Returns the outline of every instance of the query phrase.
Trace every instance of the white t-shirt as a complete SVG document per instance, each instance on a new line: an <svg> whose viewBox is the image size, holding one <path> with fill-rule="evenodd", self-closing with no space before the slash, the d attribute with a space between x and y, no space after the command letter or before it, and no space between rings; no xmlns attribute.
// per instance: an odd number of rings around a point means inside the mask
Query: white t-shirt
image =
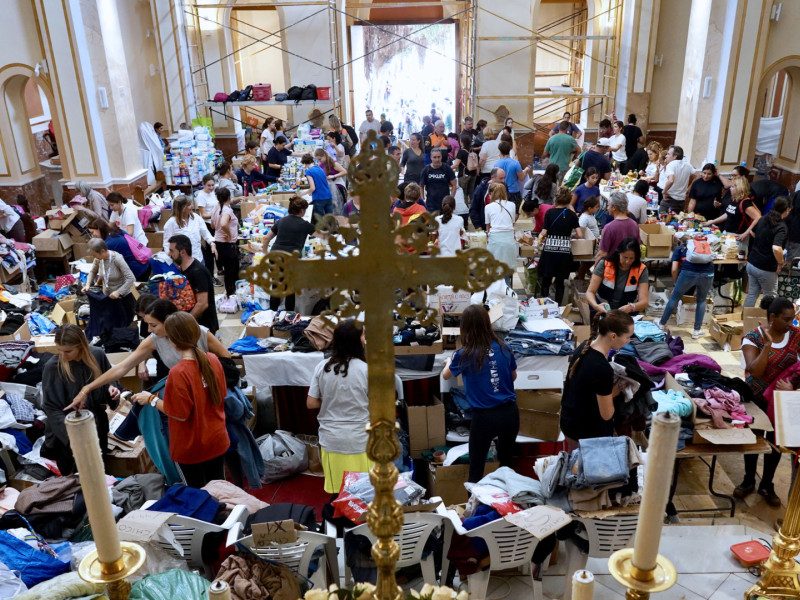
<svg viewBox="0 0 800 600"><path fill-rule="evenodd" d="M488 140L482 144L480 152L479 159L486 157L485 163L481 169L481 173L490 173L497 161L501 159L501 155L498 148L499 143L497 139L493 140Z"/></svg>
<svg viewBox="0 0 800 600"><path fill-rule="evenodd" d="M334 373L333 368L326 372L324 368L328 361L322 361L316 366L310 385L308 395L321 400L321 405L318 417L320 446L326 451L342 454L359 454L366 451L368 436L364 426L370 422L367 380L367 363L358 359L352 359L349 363L346 377Z"/></svg>
<svg viewBox="0 0 800 600"><path fill-rule="evenodd" d="M674 176L673 182L668 191L668 196L673 199L679 201L685 200L689 181L694 169L688 161L675 159L667 164L665 170L665 179L660 182L662 188L665 187L670 176Z"/></svg>
<svg viewBox="0 0 800 600"><path fill-rule="evenodd" d="M647 222L647 199L636 195L632 193L627 193L628 203L628 211L638 223L643 224Z"/></svg>
<svg viewBox="0 0 800 600"><path fill-rule="evenodd" d="M590 214L584 211L579 217L579 226L590 230L596 238L600 237L599 227L595 216Z"/></svg>
<svg viewBox="0 0 800 600"><path fill-rule="evenodd" d="M2 231L7 232L20 220L19 214L10 206L0 199L0 228Z"/></svg>
<svg viewBox="0 0 800 600"><path fill-rule="evenodd" d="M215 192L207 193L202 189L195 194L195 203L198 208L203 207L209 216L209 218L204 219L206 223L210 224L211 220L210 216L213 211L219 204L217 197Z"/></svg>
<svg viewBox="0 0 800 600"><path fill-rule="evenodd" d="M192 243L192 257L201 262L203 260L201 240L205 240L208 245L214 242L214 238L210 233L205 225L205 222L199 216L192 214L190 219L184 224L184 228L179 226L174 216L171 217L164 226L163 247L165 252L169 252L169 240L174 236L179 234L186 235Z"/></svg>
<svg viewBox="0 0 800 600"><path fill-rule="evenodd" d="M627 156L625 147L626 141L626 137L622 134L614 136L609 137L609 146L612 147L621 146L618 150L612 152L612 158L616 161L623 161L627 160Z"/></svg>
<svg viewBox="0 0 800 600"><path fill-rule="evenodd" d="M359 127L358 131L361 136L365 137L368 131L372 130L379 134L380 132L380 123L378 120L374 120L371 122L364 120Z"/></svg>
<svg viewBox="0 0 800 600"><path fill-rule="evenodd" d="M447 223L443 223L443 219L442 215L437 216L435 220L439 223L438 234L438 245L440 252L440 256L447 257L455 256L456 250L461 250L461 237L463 230L463 219L454 213L451 218Z"/></svg>
<svg viewBox="0 0 800 600"><path fill-rule="evenodd" d="M262 131L260 138L260 149L262 157L266 157L269 151L274 145L274 136L272 132L267 128Z"/></svg>
<svg viewBox="0 0 800 600"><path fill-rule="evenodd" d="M514 230L514 217L516 209L514 202L504 200L491 202L485 209L485 224L491 226L490 232L502 232Z"/></svg>
<svg viewBox="0 0 800 600"><path fill-rule="evenodd" d="M127 232L126 226L133 225L133 238L146 246L148 243L148 239L138 218L138 210L131 204L123 204L122 215L115 211L111 213L110 221L116 225L121 229Z"/></svg>

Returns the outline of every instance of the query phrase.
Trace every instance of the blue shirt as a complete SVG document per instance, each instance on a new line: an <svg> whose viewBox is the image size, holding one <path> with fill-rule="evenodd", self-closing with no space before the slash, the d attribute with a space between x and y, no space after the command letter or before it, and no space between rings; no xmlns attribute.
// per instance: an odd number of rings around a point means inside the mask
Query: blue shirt
<svg viewBox="0 0 800 600"><path fill-rule="evenodd" d="M575 208L576 212L579 213L583 211L583 207L584 201L588 198L600 195L599 187L596 185L592 187L588 188L585 184L581 184L572 192L577 196L577 200Z"/></svg>
<svg viewBox="0 0 800 600"><path fill-rule="evenodd" d="M714 264L711 262L704 264L693 263L687 260L686 261L687 249L686 243L674 249L671 259L673 261L679 261L681 264L681 270L684 270L690 273L706 274L713 275L714 269Z"/></svg>
<svg viewBox="0 0 800 600"><path fill-rule="evenodd" d="M462 364L462 349L458 350L454 355L450 365L450 369L454 376L463 375L466 399L472 407L480 409L493 408L516 400L512 373L517 367L516 361L512 353L508 348L493 341L490 351L484 362L482 369L477 371L470 365Z"/></svg>
<svg viewBox="0 0 800 600"><path fill-rule="evenodd" d="M497 161L494 166L496 168L502 168L505 172L505 182L509 193L520 193L518 174L522 169L520 163L516 160L509 157Z"/></svg>
<svg viewBox="0 0 800 600"><path fill-rule="evenodd" d="M332 199L332 195L327 178L327 176L321 167L315 165L306 170L306 177L310 177L314 181L315 189L312 195L312 201Z"/></svg>

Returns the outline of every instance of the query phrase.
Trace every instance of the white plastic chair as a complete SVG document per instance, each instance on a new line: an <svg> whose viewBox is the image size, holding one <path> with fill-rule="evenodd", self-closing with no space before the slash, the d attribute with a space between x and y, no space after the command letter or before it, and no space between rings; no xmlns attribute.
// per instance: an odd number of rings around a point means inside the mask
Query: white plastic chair
<svg viewBox="0 0 800 600"><path fill-rule="evenodd" d="M584 525L589 545L588 554L582 554L572 541L568 540L564 543L565 554L567 554L565 578L565 591L562 600L571 600L572 584L572 577L576 570L584 569L589 558L608 558L616 551L630 546L636 531L638 519L638 513L631 513L614 516L603 519L575 519Z"/></svg>
<svg viewBox="0 0 800 600"><path fill-rule="evenodd" d="M203 563L201 550L204 536L209 533L227 532L226 545L230 545L235 542L239 528L234 526L239 524L244 525L248 516L247 508L243 505L236 505L224 523L219 525L188 517L177 515L172 515L167 522L177 542L183 550L183 555L169 543L161 541L156 542L161 548L176 559L185 560L191 569L202 569L207 579L213 579L213 574L208 566ZM156 502L154 501L146 501L141 509L146 510Z"/></svg>
<svg viewBox="0 0 800 600"><path fill-rule="evenodd" d="M425 583L432 583L437 580L435 570L433 552L423 559L423 550L428 539L435 528L442 526L442 517L435 513L405 513L404 518L404 524L401 530L394 538L400 548L399 558L396 564L397 569L420 563ZM367 524L363 524L345 532L367 537L374 544L377 539L369 529ZM352 575L345 559L345 584L349 586L352 582Z"/></svg>
<svg viewBox="0 0 800 600"><path fill-rule="evenodd" d="M326 565L321 563L311 578L314 586L325 590L332 583L340 584L337 553L335 538L321 533L306 531L297 531L297 542L281 544L272 544L268 546L255 546L252 534L236 541L261 558L281 563L304 577L309 577L309 567L315 551L319 547L323 548ZM233 526L229 539L242 529L238 523ZM326 577L326 573L330 573L330 580Z"/></svg>

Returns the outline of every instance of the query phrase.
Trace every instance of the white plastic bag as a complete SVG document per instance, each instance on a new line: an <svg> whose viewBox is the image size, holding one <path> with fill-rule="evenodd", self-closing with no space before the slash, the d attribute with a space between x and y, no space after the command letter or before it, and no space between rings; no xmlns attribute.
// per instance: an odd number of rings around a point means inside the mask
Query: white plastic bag
<svg viewBox="0 0 800 600"><path fill-rule="evenodd" d="M519 319L519 301L516 292L506 284L505 280L501 279L493 283L484 291L473 294L471 300L472 304L482 304L489 308L493 307L497 304L502 304L503 316L493 323L493 329L501 331L508 331L515 328Z"/></svg>
<svg viewBox="0 0 800 600"><path fill-rule="evenodd" d="M268 434L258 438L257 443L264 462L265 470L262 480L263 483L270 483L288 478L292 475L306 471L308 467L308 457L305 443L286 431L278 430L273 434Z"/></svg>

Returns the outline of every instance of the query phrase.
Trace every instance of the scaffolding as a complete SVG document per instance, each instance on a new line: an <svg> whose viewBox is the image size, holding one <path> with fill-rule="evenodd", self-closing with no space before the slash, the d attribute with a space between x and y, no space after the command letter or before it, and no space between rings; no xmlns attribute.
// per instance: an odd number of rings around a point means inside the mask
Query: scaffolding
<svg viewBox="0 0 800 600"><path fill-rule="evenodd" d="M514 120L532 132L547 130L540 122L544 116L567 109L574 114L600 107L602 115L613 111L618 77L618 60L622 19L622 0L609 0L615 4L589 18L586 7L533 30L480 5L478 0L431 0L419 2L373 2L360 0L338 6L336 0L266 1L261 2L201 4L191 0L183 0L183 8L186 15L184 32L190 59L191 80L198 114L216 113L238 121L229 109L241 107L262 118L269 116L269 106L286 106L295 124L293 109L298 106L319 104L328 107L321 115L334 114L344 121L345 110L342 70L351 67L352 63L383 48L372 49L364 55L344 61L347 50L341 43L343 18L379 28L397 37L386 45L406 40L419 46L426 46L409 38L423 30L404 36L393 32L357 14L372 9L442 7L446 16L428 26L447 20L455 20L460 24L459 56L455 58L461 83L458 109L462 116L474 114L476 110L495 111L482 105L491 100L528 100L531 122ZM331 100L291 102L255 101L216 103L210 99L208 68L256 44L275 49L330 71ZM489 65L501 66L510 56L534 46L539 50L569 62L568 68L560 71L536 72L534 76L540 78L564 77L568 91L539 85L528 94L478 93L478 71ZM245 9L295 7L300 6L319 7L319 10L273 32L264 31L264 37L256 37L230 25L200 14L201 9L238 8ZM323 12L327 12L330 60L325 64L292 51L270 40L281 36L287 29ZM251 40L248 44L234 50L210 63L206 63L201 32L201 21L206 21ZM481 11L519 29L520 36L479 36L477 22ZM481 43L519 41L527 44L481 64L478 63ZM588 34L589 25L599 27L601 18L613 24L613 31L603 35ZM584 84L584 79L600 71L598 90ZM587 51L587 42L597 42L591 53ZM594 62L595 69L588 68L587 61Z"/></svg>

